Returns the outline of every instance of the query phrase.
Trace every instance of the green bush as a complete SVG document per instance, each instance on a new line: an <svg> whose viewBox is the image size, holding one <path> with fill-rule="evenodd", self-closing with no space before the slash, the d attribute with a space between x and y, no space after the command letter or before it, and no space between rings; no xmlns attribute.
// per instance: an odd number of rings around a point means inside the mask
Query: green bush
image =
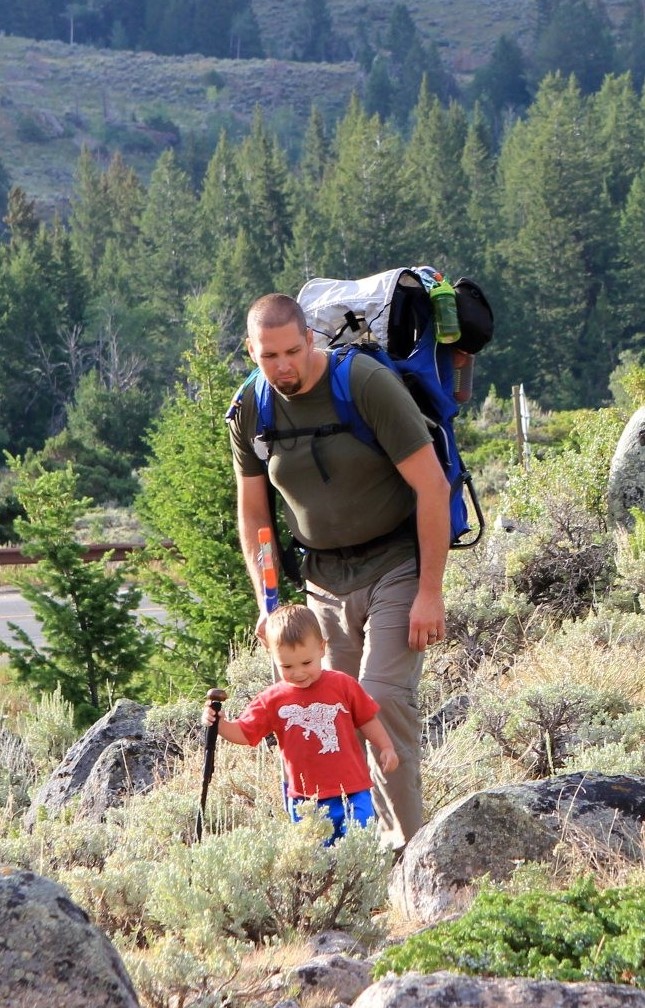
<svg viewBox="0 0 645 1008"><path fill-rule="evenodd" d="M498 745L500 754L520 764L534 778L539 779L562 771L575 744L586 738L589 751L587 768L594 766L592 747L616 740L616 736L611 734L613 723L627 713L629 705L618 689L613 692L576 684L558 681L524 688L517 691L495 693L488 687L473 692L467 726L482 737L491 739ZM614 729L621 739L623 729Z"/></svg>
<svg viewBox="0 0 645 1008"><path fill-rule="evenodd" d="M313 808L303 810L303 821L294 826L285 816L275 820L266 819L255 827L240 827L226 834L207 836L199 846L174 845L149 880L151 892L146 911L167 932L183 938L190 951L204 953L214 942L234 938L243 942L260 942L272 938L313 933L332 928L346 928L359 934L375 930L371 917L373 908L382 906L386 896L386 853L379 846L375 829L350 826L347 837L329 849L321 843L331 824Z"/></svg>
<svg viewBox="0 0 645 1008"><path fill-rule="evenodd" d="M74 723L74 709L72 704L63 698L59 682L52 693L43 693L37 703L28 711L18 716L17 728L39 773L52 771L79 735Z"/></svg>
<svg viewBox="0 0 645 1008"><path fill-rule="evenodd" d="M379 957L373 974L378 978L390 971L400 974L409 971L425 973L446 970L473 975L508 977L517 976L565 981L594 981L632 984L637 987L645 987L645 937L642 926L645 915L645 887L597 890L593 880L587 877L578 880L568 890L548 893L538 888L514 895L488 886L478 894L468 912L457 921L448 922L407 939L402 945L389 949Z"/></svg>

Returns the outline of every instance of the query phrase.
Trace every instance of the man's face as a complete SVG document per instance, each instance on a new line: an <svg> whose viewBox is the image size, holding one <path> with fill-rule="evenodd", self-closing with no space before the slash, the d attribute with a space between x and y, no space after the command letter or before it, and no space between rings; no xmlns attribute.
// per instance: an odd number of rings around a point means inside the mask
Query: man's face
<svg viewBox="0 0 645 1008"><path fill-rule="evenodd" d="M304 335L299 329L298 324L294 321L286 325L270 328L253 327L250 331L246 343L250 357L258 366L272 387L284 395L292 395L309 390L314 382L314 364L313 334L309 328Z"/></svg>

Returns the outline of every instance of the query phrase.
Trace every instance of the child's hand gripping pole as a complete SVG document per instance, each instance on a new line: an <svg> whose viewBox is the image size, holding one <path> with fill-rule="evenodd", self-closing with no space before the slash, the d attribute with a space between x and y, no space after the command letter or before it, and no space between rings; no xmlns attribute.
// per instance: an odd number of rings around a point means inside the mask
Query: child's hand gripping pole
<svg viewBox="0 0 645 1008"><path fill-rule="evenodd" d="M211 707L215 712L215 721L206 727L204 735L204 758L200 806L197 816L195 834L197 842L201 841L208 789L213 774L214 764L214 755L218 732L219 711L221 710L222 702L227 699L227 693L222 689L212 688L206 694Z"/></svg>
<svg viewBox="0 0 645 1008"><path fill-rule="evenodd" d="M264 602L267 615L278 607L278 584L277 573L273 560L271 528L263 527L258 530L258 537L260 545L260 560L264 589Z"/></svg>

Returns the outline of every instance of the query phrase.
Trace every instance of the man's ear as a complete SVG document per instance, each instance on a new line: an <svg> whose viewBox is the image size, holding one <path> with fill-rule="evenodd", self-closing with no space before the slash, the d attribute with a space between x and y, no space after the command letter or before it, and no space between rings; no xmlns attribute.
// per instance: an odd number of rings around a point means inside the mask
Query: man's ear
<svg viewBox="0 0 645 1008"><path fill-rule="evenodd" d="M245 343L247 351L253 363L257 364L257 360L255 355L250 337L246 337Z"/></svg>

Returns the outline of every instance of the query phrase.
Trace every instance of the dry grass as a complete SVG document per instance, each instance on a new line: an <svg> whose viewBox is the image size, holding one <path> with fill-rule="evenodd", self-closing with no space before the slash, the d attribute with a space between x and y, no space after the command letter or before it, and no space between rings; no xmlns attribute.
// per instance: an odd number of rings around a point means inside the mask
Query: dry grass
<svg viewBox="0 0 645 1008"><path fill-rule="evenodd" d="M645 823L641 828L634 851L627 851L622 840L612 836L601 839L579 826L572 824L565 815L562 825L562 837L555 849L555 857L552 870L554 880L559 888L565 888L582 874L593 874L598 889L631 886L645 886Z"/></svg>
<svg viewBox="0 0 645 1008"><path fill-rule="evenodd" d="M645 703L645 656L642 649L631 643L621 643L619 639L610 647L605 647L580 637L571 641L569 648L562 639L546 639L519 657L508 677L507 688L515 690L542 685L565 683L571 685L585 685L597 691L619 692L631 703L637 705Z"/></svg>

